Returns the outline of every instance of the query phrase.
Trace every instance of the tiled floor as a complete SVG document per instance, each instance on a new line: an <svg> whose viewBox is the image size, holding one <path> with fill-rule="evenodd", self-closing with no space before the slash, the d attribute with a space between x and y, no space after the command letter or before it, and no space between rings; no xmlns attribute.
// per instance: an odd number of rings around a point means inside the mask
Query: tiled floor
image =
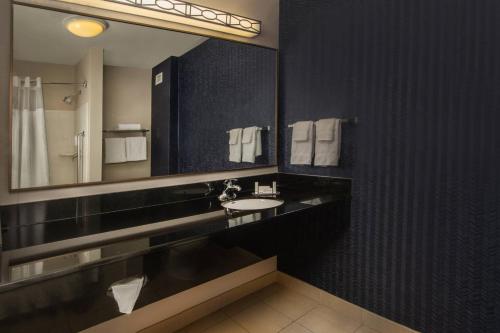
<svg viewBox="0 0 500 333"><path fill-rule="evenodd" d="M341 314L309 298L277 284L273 284L230 305L184 328L176 333L274 333L278 332L287 333L380 333L363 326L359 321Z"/></svg>

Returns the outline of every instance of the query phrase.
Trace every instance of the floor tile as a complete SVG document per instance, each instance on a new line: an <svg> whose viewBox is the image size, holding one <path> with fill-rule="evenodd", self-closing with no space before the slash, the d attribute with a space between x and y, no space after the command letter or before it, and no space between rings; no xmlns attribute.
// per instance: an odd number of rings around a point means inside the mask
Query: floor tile
<svg viewBox="0 0 500 333"><path fill-rule="evenodd" d="M283 329L284 330L278 331L281 333L314 333L304 327L295 323L292 323L292 324Z"/></svg>
<svg viewBox="0 0 500 333"><path fill-rule="evenodd" d="M283 314L275 310L267 304L260 302L236 314L231 318L234 320L250 333L276 333L291 323L291 320Z"/></svg>
<svg viewBox="0 0 500 333"><path fill-rule="evenodd" d="M350 318L344 316L326 307L322 306L312 310L302 317L298 319L298 323L311 331L315 333L354 333L361 325L361 323Z"/></svg>
<svg viewBox="0 0 500 333"><path fill-rule="evenodd" d="M224 313L225 313L229 316L233 316L238 313L256 304L265 298L273 294L282 288L282 287L276 284L272 284L262 289L239 300L223 308Z"/></svg>
<svg viewBox="0 0 500 333"><path fill-rule="evenodd" d="M264 302L276 310L284 314L293 320L297 319L319 305L318 303L307 297L303 295L294 292L286 288L280 290L265 298L264 297Z"/></svg>
<svg viewBox="0 0 500 333"><path fill-rule="evenodd" d="M355 333L379 333L379 332L370 328L366 326L364 326L360 327L357 331L356 329Z"/></svg>
<svg viewBox="0 0 500 333"><path fill-rule="evenodd" d="M177 332L180 333L201 333L213 326L223 321L228 319L227 315L225 315L222 311L218 311L213 313L198 320Z"/></svg>
<svg viewBox="0 0 500 333"><path fill-rule="evenodd" d="M219 323L205 331L202 332L204 333L248 333L247 331L240 326L235 322L229 319Z"/></svg>

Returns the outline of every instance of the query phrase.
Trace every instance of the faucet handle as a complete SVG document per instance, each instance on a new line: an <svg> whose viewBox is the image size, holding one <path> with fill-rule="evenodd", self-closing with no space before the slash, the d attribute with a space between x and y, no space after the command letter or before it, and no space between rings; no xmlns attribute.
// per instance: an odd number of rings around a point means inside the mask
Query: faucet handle
<svg viewBox="0 0 500 333"><path fill-rule="evenodd" d="M224 185L228 186L232 185L233 182L237 182L239 180L237 179L227 179L223 182L224 184Z"/></svg>

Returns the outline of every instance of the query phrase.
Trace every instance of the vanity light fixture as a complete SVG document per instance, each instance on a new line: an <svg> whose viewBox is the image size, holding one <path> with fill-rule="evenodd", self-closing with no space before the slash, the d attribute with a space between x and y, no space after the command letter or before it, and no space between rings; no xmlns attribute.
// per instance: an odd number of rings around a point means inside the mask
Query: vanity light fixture
<svg viewBox="0 0 500 333"><path fill-rule="evenodd" d="M107 29L108 25L105 21L97 19L85 17L77 16L73 16L64 20L63 23L66 29L73 34L79 37L88 38L96 37L103 33Z"/></svg>
<svg viewBox="0 0 500 333"><path fill-rule="evenodd" d="M261 22L257 20L191 3L179 0L79 0L78 4L89 5L95 7L148 17L192 26L245 37L254 37L260 34L261 30ZM69 2L74 2L74 0L62 0Z"/></svg>

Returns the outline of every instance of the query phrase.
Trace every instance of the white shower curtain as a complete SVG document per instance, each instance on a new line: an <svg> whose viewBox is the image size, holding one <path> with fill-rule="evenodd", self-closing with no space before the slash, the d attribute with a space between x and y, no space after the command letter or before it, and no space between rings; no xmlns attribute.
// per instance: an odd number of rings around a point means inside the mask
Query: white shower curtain
<svg viewBox="0 0 500 333"><path fill-rule="evenodd" d="M31 84L31 80L29 76L23 80L16 76L13 76L13 99L12 122L12 189L46 186L49 185L49 170L47 140L43 102L41 78L37 77L35 85Z"/></svg>

